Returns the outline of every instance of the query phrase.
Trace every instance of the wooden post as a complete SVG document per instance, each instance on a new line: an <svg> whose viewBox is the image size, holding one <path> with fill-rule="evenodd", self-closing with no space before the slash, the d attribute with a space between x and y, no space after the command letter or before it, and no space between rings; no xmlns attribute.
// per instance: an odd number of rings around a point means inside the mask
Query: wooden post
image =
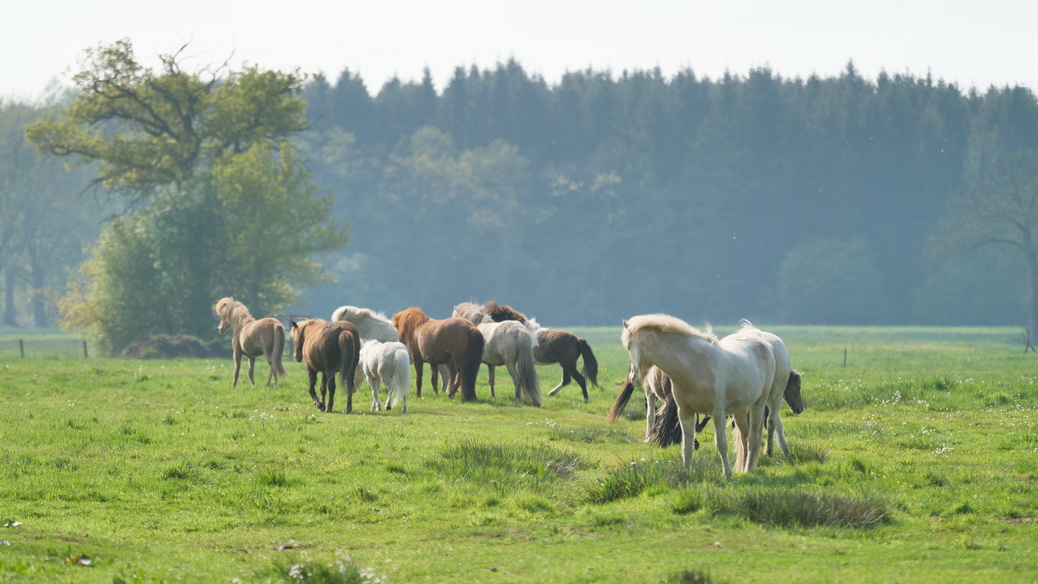
<svg viewBox="0 0 1038 584"><path fill-rule="evenodd" d="M87 346L87 342L84 338L82 341L83 352L84 358L89 358L88 350Z"/></svg>
<svg viewBox="0 0 1038 584"><path fill-rule="evenodd" d="M23 339L19 339L19 348L21 357L24 358L25 356L24 345L24 341Z"/></svg>
<svg viewBox="0 0 1038 584"><path fill-rule="evenodd" d="M843 357L843 365L841 366L846 367L847 365L847 355L848 351L846 347L845 346Z"/></svg>
<svg viewBox="0 0 1038 584"><path fill-rule="evenodd" d="M1025 344L1024 353L1026 353L1030 350L1032 352L1036 352L1034 348L1031 343L1031 332L1029 326L1026 330L1025 337Z"/></svg>

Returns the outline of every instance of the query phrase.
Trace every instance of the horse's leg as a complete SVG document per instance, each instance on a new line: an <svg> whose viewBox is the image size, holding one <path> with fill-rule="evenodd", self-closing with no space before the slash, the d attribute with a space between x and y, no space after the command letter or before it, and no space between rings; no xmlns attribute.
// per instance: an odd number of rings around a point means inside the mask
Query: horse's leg
<svg viewBox="0 0 1038 584"><path fill-rule="evenodd" d="M731 479L733 470L728 457L728 447L726 431L726 415L721 407L717 407L712 414L714 419L715 435L715 444L722 462L725 476L727 479ZM681 418L681 424L684 432L685 424L685 420ZM690 418L689 423L694 427L694 418Z"/></svg>
<svg viewBox="0 0 1038 584"><path fill-rule="evenodd" d="M415 378L416 384L416 396L421 399L422 395L422 380L424 364L420 356L416 353L414 356L414 360L413 364L416 374ZM435 365L431 365L431 368L435 369Z"/></svg>
<svg viewBox="0 0 1038 584"><path fill-rule="evenodd" d="M336 388L336 380L335 382L336 372L332 371L327 377L328 398L326 404L326 412L330 414L333 410L333 405ZM347 387L348 403L347 414L351 408L349 406L349 402L351 395Z"/></svg>
<svg viewBox="0 0 1038 584"><path fill-rule="evenodd" d="M235 348L233 352L234 364L235 362L234 368L232 388L236 388L238 382L240 370L242 353L239 349Z"/></svg>
<svg viewBox="0 0 1038 584"><path fill-rule="evenodd" d="M695 414L684 409L679 406L678 411L679 422L682 432L682 454L683 464L685 468L689 468L695 452Z"/></svg>
<svg viewBox="0 0 1038 584"><path fill-rule="evenodd" d="M548 395L552 396L556 394L564 387L570 383L571 378L570 374L564 366L563 368L563 377L558 386L551 390Z"/></svg>
<svg viewBox="0 0 1038 584"><path fill-rule="evenodd" d="M373 401L371 407L371 411L381 411L381 405L379 396L380 384L379 378L371 377L367 378L372 390L372 397ZM389 407L389 403L388 398L391 393L391 389L389 389L387 384L387 410Z"/></svg>
<svg viewBox="0 0 1038 584"><path fill-rule="evenodd" d="M576 368L575 362L574 361L573 370L569 373L577 382L581 388L582 392L583 398L584 403L588 403L589 399L586 383L584 376L579 373Z"/></svg>
<svg viewBox="0 0 1038 584"><path fill-rule="evenodd" d="M495 384L495 366L487 364L488 372L488 380L490 396L492 397L496 397L494 388Z"/></svg>
<svg viewBox="0 0 1038 584"><path fill-rule="evenodd" d="M762 434L764 419L764 406L752 406L749 411L748 447L746 472L750 472L754 470L758 461L761 449Z"/></svg>
<svg viewBox="0 0 1038 584"><path fill-rule="evenodd" d="M776 433L779 446L785 456L790 456L791 453L784 434L784 428L783 423L778 413L778 408L775 408L770 417L768 428L768 456L772 455L771 441L773 432Z"/></svg>
<svg viewBox="0 0 1038 584"><path fill-rule="evenodd" d="M308 375L309 379L308 386L309 394L311 395L314 405L317 406L320 411L324 411L324 403L318 397L315 391L315 388L318 372L314 369L308 367ZM323 382L322 384L322 392L323 390Z"/></svg>
<svg viewBox="0 0 1038 584"><path fill-rule="evenodd" d="M515 363L512 359L507 359L505 365L512 379L514 388L515 400L519 401L521 397L521 390L518 382L519 378Z"/></svg>
<svg viewBox="0 0 1038 584"><path fill-rule="evenodd" d="M431 374L431 385L434 392L434 396L438 396L439 374L439 366L437 365L430 364ZM446 380L444 380L444 385L446 390Z"/></svg>
<svg viewBox="0 0 1038 584"><path fill-rule="evenodd" d="M451 364L450 368L450 376L447 390L450 397L452 397L459 391L461 384L461 379L460 368Z"/></svg>
<svg viewBox="0 0 1038 584"><path fill-rule="evenodd" d="M645 442L648 443L652 440L653 429L655 425L656 409L656 403L657 397L655 394L646 383L644 387L646 403L646 423ZM693 424L693 430L695 427L694 422Z"/></svg>
<svg viewBox="0 0 1038 584"><path fill-rule="evenodd" d="M249 364L248 376L252 386L255 386L254 375L255 357L251 356L248 356Z"/></svg>
<svg viewBox="0 0 1038 584"><path fill-rule="evenodd" d="M324 405L324 412L331 412L327 399L328 377L326 372L321 372L321 401Z"/></svg>

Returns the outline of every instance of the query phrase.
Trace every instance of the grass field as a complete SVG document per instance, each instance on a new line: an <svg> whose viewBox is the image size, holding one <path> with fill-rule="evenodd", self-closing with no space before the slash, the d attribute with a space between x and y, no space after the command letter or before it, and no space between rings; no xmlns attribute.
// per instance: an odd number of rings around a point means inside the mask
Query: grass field
<svg viewBox="0 0 1038 584"><path fill-rule="evenodd" d="M113 582L629 582L1038 582L1038 355L1024 354L1018 329L764 327L785 338L795 367L804 372L805 413L783 415L794 456L763 460L756 473L724 481L709 427L692 469L683 469L678 450L644 445L644 406L634 403L616 425L603 421L627 368L617 329L576 329L594 348L604 370L586 406L575 383L538 408L514 404L504 389L488 400L483 369L476 403L409 394L410 413L369 413L370 391L362 386L352 415L319 413L308 401L303 366L292 362L281 389L230 385L231 360L148 360L84 359L79 340L55 333L0 330L0 581ZM557 366L539 367L545 393L562 376ZM17 338L25 338L26 358L19 357Z"/></svg>

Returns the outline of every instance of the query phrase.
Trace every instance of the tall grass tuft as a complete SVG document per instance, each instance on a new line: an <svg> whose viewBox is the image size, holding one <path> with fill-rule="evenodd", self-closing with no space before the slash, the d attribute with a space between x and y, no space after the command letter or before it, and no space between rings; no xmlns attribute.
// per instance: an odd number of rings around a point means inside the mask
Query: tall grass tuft
<svg viewBox="0 0 1038 584"><path fill-rule="evenodd" d="M550 445L522 443L496 444L480 440L467 440L443 449L440 456L426 463L429 467L453 478L489 485L505 486L536 485L558 480L567 480L573 478L577 469L586 466L577 454L557 449Z"/></svg>
<svg viewBox="0 0 1038 584"><path fill-rule="evenodd" d="M600 504L641 495L645 491L653 487L683 488L690 485L718 480L720 473L715 460L704 457L694 457L689 468L684 468L681 460L676 458L635 461L614 470L604 477L590 483L586 488L585 499L591 503Z"/></svg>
<svg viewBox="0 0 1038 584"><path fill-rule="evenodd" d="M890 517L889 502L880 497L872 495L837 495L806 491L802 489L781 489L754 488L739 492L716 491L707 496L706 507L712 515L735 515L762 525L786 527L813 527L817 526L867 528L889 521Z"/></svg>
<svg viewBox="0 0 1038 584"><path fill-rule="evenodd" d="M371 582L381 582L385 580L375 575L373 571L359 569L348 556L339 556L332 562L324 563L293 556L276 560L273 565L259 576L267 577L267 581L322 584L361 584Z"/></svg>
<svg viewBox="0 0 1038 584"><path fill-rule="evenodd" d="M718 580L714 580L712 576L706 571L698 569L692 570L685 570L671 575L661 582L664 584L724 584L728 581Z"/></svg>

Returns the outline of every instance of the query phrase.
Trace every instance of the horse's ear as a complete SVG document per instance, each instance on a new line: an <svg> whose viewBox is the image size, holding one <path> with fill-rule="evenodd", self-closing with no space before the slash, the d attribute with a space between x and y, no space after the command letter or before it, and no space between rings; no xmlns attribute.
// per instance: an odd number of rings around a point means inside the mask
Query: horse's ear
<svg viewBox="0 0 1038 584"><path fill-rule="evenodd" d="M624 329L628 329L628 322L625 318L622 322L623 326Z"/></svg>
<svg viewBox="0 0 1038 584"><path fill-rule="evenodd" d="M293 320L290 320L291 328L298 328L298 327L297 323Z"/></svg>

